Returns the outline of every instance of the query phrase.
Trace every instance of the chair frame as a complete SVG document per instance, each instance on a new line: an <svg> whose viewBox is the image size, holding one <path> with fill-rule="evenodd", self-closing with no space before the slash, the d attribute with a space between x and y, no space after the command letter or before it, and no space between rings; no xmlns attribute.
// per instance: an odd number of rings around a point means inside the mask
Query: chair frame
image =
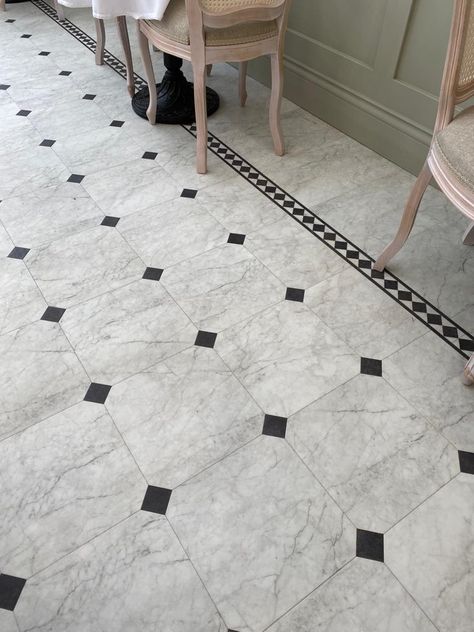
<svg viewBox="0 0 474 632"><path fill-rule="evenodd" d="M203 174L207 172L207 123L206 100L206 77L209 67L218 62L240 62L239 92L241 106L245 105L247 96L246 87L247 61L265 55L271 55L272 85L269 118L275 153L279 155L284 155L284 144L280 121L280 115L283 85L283 52L288 16L291 0L276 0L275 6L235 7L216 13L206 12L199 0L185 0L189 24L189 45L182 44L156 32L146 20L139 20L138 25L140 48L150 94L150 102L147 112L148 120L153 126L156 122L157 97L155 86L156 82L150 55L149 43L163 51L191 62L193 67L194 81L194 93L197 134L197 172ZM269 21L277 21L278 31L276 36L250 43L219 46L205 46L205 28L224 28L248 22Z"/></svg>

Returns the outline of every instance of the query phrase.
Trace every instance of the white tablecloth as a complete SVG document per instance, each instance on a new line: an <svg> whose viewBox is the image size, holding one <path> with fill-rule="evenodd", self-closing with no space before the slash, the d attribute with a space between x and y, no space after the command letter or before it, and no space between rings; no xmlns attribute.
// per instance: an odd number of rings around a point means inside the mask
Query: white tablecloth
<svg viewBox="0 0 474 632"><path fill-rule="evenodd" d="M92 7L94 17L105 19L113 18L124 15L137 19L141 18L146 19L161 19L170 1L171 0L58 0L61 5L73 8Z"/></svg>

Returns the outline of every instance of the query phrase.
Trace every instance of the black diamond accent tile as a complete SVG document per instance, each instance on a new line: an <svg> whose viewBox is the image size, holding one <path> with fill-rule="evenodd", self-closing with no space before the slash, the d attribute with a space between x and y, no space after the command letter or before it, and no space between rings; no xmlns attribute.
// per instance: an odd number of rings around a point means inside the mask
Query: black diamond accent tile
<svg viewBox="0 0 474 632"><path fill-rule="evenodd" d="M105 403L111 387L110 385L106 385L95 383L91 383L85 396L84 401L92 402L101 404Z"/></svg>
<svg viewBox="0 0 474 632"><path fill-rule="evenodd" d="M421 302L413 301L412 306L414 312L421 313L425 313L427 312L427 308L426 304Z"/></svg>
<svg viewBox="0 0 474 632"><path fill-rule="evenodd" d="M21 38L28 39L26 38L30 38L33 36L30 34L23 34L22 33Z"/></svg>
<svg viewBox="0 0 474 632"><path fill-rule="evenodd" d="M459 451L459 460L461 472L469 474L474 475L474 453Z"/></svg>
<svg viewBox="0 0 474 632"><path fill-rule="evenodd" d="M372 268L371 273L372 278L379 279L383 279L385 275L385 273L384 271L380 271L373 269Z"/></svg>
<svg viewBox="0 0 474 632"><path fill-rule="evenodd" d="M147 489L145 495L141 508L142 510L159 514L165 515L172 492L171 490L164 488L149 485Z"/></svg>
<svg viewBox="0 0 474 632"><path fill-rule="evenodd" d="M431 324L441 325L442 323L442 317L438 314L428 314L427 321Z"/></svg>
<svg viewBox="0 0 474 632"><path fill-rule="evenodd" d="M59 76L69 76L73 73L70 71L60 71L59 74Z"/></svg>
<svg viewBox="0 0 474 632"><path fill-rule="evenodd" d="M228 243L240 245L243 245L247 236L243 234L231 233L230 232L228 239Z"/></svg>
<svg viewBox="0 0 474 632"><path fill-rule="evenodd" d="M443 334L447 337L454 338L458 338L458 331L456 327L448 326L443 326L442 329L443 330Z"/></svg>
<svg viewBox="0 0 474 632"><path fill-rule="evenodd" d="M117 127L119 128L123 126L124 125L124 121L117 120L113 120L110 124L111 127Z"/></svg>
<svg viewBox="0 0 474 632"><path fill-rule="evenodd" d="M384 283L384 287L387 289L393 290L397 290L398 288L398 282L394 280L385 280Z"/></svg>
<svg viewBox="0 0 474 632"><path fill-rule="evenodd" d="M148 267L147 267L144 273L142 278L148 280L159 281L163 273L163 270L158 268Z"/></svg>
<svg viewBox="0 0 474 632"><path fill-rule="evenodd" d="M156 153L158 152L152 152L146 151L142 156L143 159L154 160L155 160L158 154Z"/></svg>
<svg viewBox="0 0 474 632"><path fill-rule="evenodd" d="M398 297L400 300L407 301L411 301L413 297L411 292L402 290L398 292Z"/></svg>
<svg viewBox="0 0 474 632"><path fill-rule="evenodd" d="M214 347L217 336L217 333L202 331L198 331L198 333L194 344L197 346L212 348Z"/></svg>
<svg viewBox="0 0 474 632"><path fill-rule="evenodd" d="M474 340L460 339L459 345L461 350L467 351L470 352L474 352Z"/></svg>
<svg viewBox="0 0 474 632"><path fill-rule="evenodd" d="M367 375L377 376L382 377L382 360L361 357L361 364L360 373Z"/></svg>
<svg viewBox="0 0 474 632"><path fill-rule="evenodd" d="M304 300L305 295L305 291L304 289L292 288L287 288L285 299L290 301L303 302Z"/></svg>
<svg viewBox="0 0 474 632"><path fill-rule="evenodd" d="M71 174L67 181L73 183L81 183L85 176L83 175L75 174Z"/></svg>
<svg viewBox="0 0 474 632"><path fill-rule="evenodd" d="M0 90L8 90L6 89L10 88L10 86L9 84L0 84Z"/></svg>
<svg viewBox="0 0 474 632"><path fill-rule="evenodd" d="M17 20L13 19L8 19L4 21L7 23L13 23Z"/></svg>
<svg viewBox="0 0 474 632"><path fill-rule="evenodd" d="M182 190L181 197L193 199L195 198L198 192L197 190L193 189L188 189L186 188Z"/></svg>
<svg viewBox="0 0 474 632"><path fill-rule="evenodd" d="M60 308L51 306L48 306L41 318L41 320L52 322L59 322L66 310L64 308Z"/></svg>
<svg viewBox="0 0 474 632"><path fill-rule="evenodd" d="M40 144L40 146L47 147L51 147L55 144L56 140L50 139L44 139Z"/></svg>
<svg viewBox="0 0 474 632"><path fill-rule="evenodd" d="M39 54L39 56L46 56L50 55L50 52L48 51L41 51Z"/></svg>
<svg viewBox="0 0 474 632"><path fill-rule="evenodd" d="M357 529L356 550L356 556L362 558L368 559L380 562L384 562L384 538L383 534Z"/></svg>
<svg viewBox="0 0 474 632"><path fill-rule="evenodd" d="M285 438L287 425L287 418L271 415L265 415L263 427L262 434L275 437L281 438Z"/></svg>
<svg viewBox="0 0 474 632"><path fill-rule="evenodd" d="M23 110L18 111L16 115L19 116L26 117L32 112L29 110L25 110L21 109Z"/></svg>
<svg viewBox="0 0 474 632"><path fill-rule="evenodd" d="M17 603L26 582L26 580L21 578L4 574L0 574L0 609L3 609L13 611Z"/></svg>
<svg viewBox="0 0 474 632"><path fill-rule="evenodd" d="M18 259L24 259L30 250L31 249L20 247L16 247L16 245L8 255L9 258Z"/></svg>
<svg viewBox="0 0 474 632"><path fill-rule="evenodd" d="M111 216L105 216L101 223L101 225L111 227L115 227L118 223L120 220L120 218Z"/></svg>
<svg viewBox="0 0 474 632"><path fill-rule="evenodd" d="M94 94L85 94L83 97L84 100L94 100L96 97L96 95Z"/></svg>

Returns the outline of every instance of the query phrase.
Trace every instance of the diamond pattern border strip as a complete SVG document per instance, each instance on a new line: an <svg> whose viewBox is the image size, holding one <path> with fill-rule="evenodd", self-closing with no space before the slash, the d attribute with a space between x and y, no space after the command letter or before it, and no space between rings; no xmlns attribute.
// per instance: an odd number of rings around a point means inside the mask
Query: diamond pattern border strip
<svg viewBox="0 0 474 632"><path fill-rule="evenodd" d="M314 236L400 305L464 357L468 358L474 351L474 337L399 278L387 270L381 273L373 269L374 260L367 254L253 166L210 132L208 138L208 148L212 152ZM55 9L43 0L29 0L36 6L95 54L96 48L95 40L67 19L63 20L58 19ZM104 53L104 62L126 80L126 66L106 49ZM142 77L133 73L138 90L147 84ZM195 124L181 126L196 137Z"/></svg>

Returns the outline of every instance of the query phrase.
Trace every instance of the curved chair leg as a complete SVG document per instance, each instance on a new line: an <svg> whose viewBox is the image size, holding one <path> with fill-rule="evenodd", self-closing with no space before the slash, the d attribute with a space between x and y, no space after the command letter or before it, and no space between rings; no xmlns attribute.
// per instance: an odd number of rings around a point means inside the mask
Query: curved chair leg
<svg viewBox="0 0 474 632"><path fill-rule="evenodd" d="M248 61L243 61L245 62L240 62L239 67L239 94L240 104L243 108L245 106L247 99L247 95L246 84Z"/></svg>
<svg viewBox="0 0 474 632"><path fill-rule="evenodd" d="M96 46L95 61L96 65L103 65L104 61L105 41L105 30L104 21L101 19L94 18L96 29Z"/></svg>
<svg viewBox="0 0 474 632"><path fill-rule="evenodd" d="M0 10L4 11L6 10L5 1L6 0L0 0Z"/></svg>
<svg viewBox="0 0 474 632"><path fill-rule="evenodd" d="M474 246L474 223L473 221L467 229L463 237L463 243L466 245L470 246Z"/></svg>
<svg viewBox="0 0 474 632"><path fill-rule="evenodd" d="M124 52L127 75L127 85L129 94L132 98L135 93L134 73L132 56L126 18L125 16L119 16L117 19L119 33Z"/></svg>
<svg viewBox="0 0 474 632"><path fill-rule="evenodd" d="M473 354L468 362L464 370L464 382L467 386L471 386L474 385L474 356Z"/></svg>
<svg viewBox="0 0 474 632"><path fill-rule="evenodd" d="M378 271L382 271L390 260L397 254L409 237L415 221L418 209L424 194L431 180L432 176L430 169L427 162L425 162L407 201L400 225L396 235L392 242L385 248L374 264L373 268Z"/></svg>
<svg viewBox="0 0 474 632"><path fill-rule="evenodd" d="M140 21L137 22L138 28L138 33L142 62L144 67L148 85L150 97L149 104L147 111L147 117L151 125L156 125L157 101L157 97L156 82L151 57L149 45L147 37L143 33L140 28Z"/></svg>
<svg viewBox="0 0 474 632"><path fill-rule="evenodd" d="M61 21L65 19L63 6L59 4L58 0L54 0L54 7L56 11L58 19Z"/></svg>
<svg viewBox="0 0 474 632"><path fill-rule="evenodd" d="M193 65L194 81L194 95L197 135L197 173L202 174L207 173L207 115L206 92L206 66L202 65Z"/></svg>
<svg viewBox="0 0 474 632"><path fill-rule="evenodd" d="M283 89L283 60L281 52L271 55L272 89L270 103L270 128L273 139L275 154L280 156L284 154L285 150L280 117L281 105Z"/></svg>
<svg viewBox="0 0 474 632"><path fill-rule="evenodd" d="M208 64L206 68L207 72L207 76L210 76L212 72L213 65L212 64Z"/></svg>

